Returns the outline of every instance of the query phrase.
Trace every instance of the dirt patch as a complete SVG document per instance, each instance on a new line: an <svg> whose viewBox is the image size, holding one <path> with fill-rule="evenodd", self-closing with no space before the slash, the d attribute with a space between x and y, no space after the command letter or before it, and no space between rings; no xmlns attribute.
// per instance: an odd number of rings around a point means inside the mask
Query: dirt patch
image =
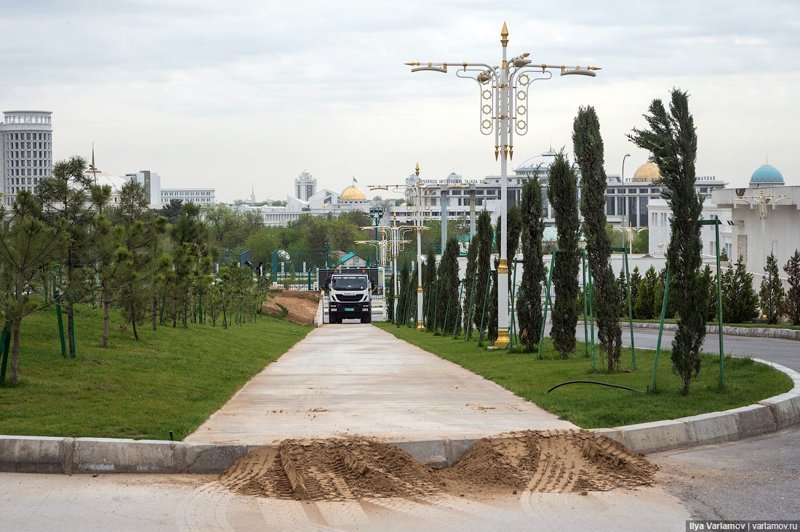
<svg viewBox="0 0 800 532"><path fill-rule="evenodd" d="M287 440L275 448L257 449L238 461L220 477L220 482L232 491L247 495L300 500L343 500L367 497L422 497L444 492L462 494L492 491L573 492L582 493L652 485L657 467L640 456L632 454L620 444L603 436L586 431L527 431L479 441L452 467L440 470L430 470L397 447L362 438L319 440Z"/></svg>
<svg viewBox="0 0 800 532"><path fill-rule="evenodd" d="M314 319L317 313L320 297L319 292L284 291L279 293L262 305L262 311L276 316L283 317L292 322L304 325L310 325L314 324Z"/></svg>
<svg viewBox="0 0 800 532"><path fill-rule="evenodd" d="M441 488L431 472L406 452L396 447L365 439L353 438L310 441L288 440L283 442L276 448L263 448L252 452L238 461L220 477L221 484L240 494L299 500L343 500L370 497L419 497L438 492Z"/></svg>
<svg viewBox="0 0 800 532"><path fill-rule="evenodd" d="M618 488L628 488L653 485L656 467L642 457L632 454L621 444L604 436L586 431L526 431L499 438L483 439L475 443L459 462L452 467L441 471L440 475L450 484L462 487L488 485L506 489L527 490L534 492L571 492L606 491Z"/></svg>

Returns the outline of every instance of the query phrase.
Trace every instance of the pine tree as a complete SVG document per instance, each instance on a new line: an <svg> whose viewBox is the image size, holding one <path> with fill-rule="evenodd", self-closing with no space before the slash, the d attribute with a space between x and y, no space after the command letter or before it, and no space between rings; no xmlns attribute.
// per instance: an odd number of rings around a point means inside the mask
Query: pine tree
<svg viewBox="0 0 800 532"><path fill-rule="evenodd" d="M0 226L0 314L11 335L10 372L10 385L17 384L20 372L19 360L21 341L21 326L24 318L40 308L35 299L30 298L34 293L33 281L38 272L64 252L61 240L64 230L62 223L48 224L43 220L41 206L29 192L23 190L18 193L10 217L6 217L6 211L0 205L0 220L5 220Z"/></svg>
<svg viewBox="0 0 800 532"><path fill-rule="evenodd" d="M708 292L702 289L700 276L701 258L700 219L702 208L702 198L695 187L696 180L695 167L697 148L697 137L694 122L688 106L688 93L673 88L668 113L661 100L657 99L652 102L645 117L649 127L644 130L634 129L629 137L635 144L651 153L651 159L658 167L662 176L661 185L667 190L662 194L673 212L670 220L671 236L666 259L671 273L670 293L674 296L679 317L678 326L672 345L672 361L674 367L683 380L683 394L689 394L691 382L700 371L702 347L706 332L705 322Z"/></svg>
<svg viewBox="0 0 800 532"><path fill-rule="evenodd" d="M395 322L398 326L405 324L407 316L406 314L405 303L407 296L408 287L410 276L408 263L404 263L399 274L398 287L398 295Z"/></svg>
<svg viewBox="0 0 800 532"><path fill-rule="evenodd" d="M628 315L627 297L627 283L625 275L624 264L620 271L619 275L617 279L617 285L619 293L620 300L622 303L620 306L620 316L623 317Z"/></svg>
<svg viewBox="0 0 800 532"><path fill-rule="evenodd" d="M606 356L608 372L617 368L621 354L621 328L619 324L622 302L610 262L611 246L606 231L606 201L605 196L607 179L604 167L604 150L598 118L593 107L580 108L573 125L573 142L576 161L581 171L581 211L583 218L583 231L586 238L588 259L593 278L594 312L598 325L598 337Z"/></svg>
<svg viewBox="0 0 800 532"><path fill-rule="evenodd" d="M797 249L784 266L784 270L787 274L787 280L789 287L786 299L786 311L793 325L800 325L800 251Z"/></svg>
<svg viewBox="0 0 800 532"><path fill-rule="evenodd" d="M778 265L773 253L769 254L764 269L765 274L760 285L760 301L761 313L766 315L768 323L775 324L783 313L785 294L780 277L779 279Z"/></svg>
<svg viewBox="0 0 800 532"><path fill-rule="evenodd" d="M742 323L751 321L757 314L758 299L753 288L753 275L747 272L746 266L740 256L735 265L729 264L728 268L723 276L723 313L726 323Z"/></svg>
<svg viewBox="0 0 800 532"><path fill-rule="evenodd" d="M531 352L537 347L540 340L542 314L541 295L545 272L542 256L542 237L544 226L542 218L542 200L541 187L537 178L531 178L525 182L522 189L521 206L521 238L523 262L523 272L516 305L519 324L519 335L525 351Z"/></svg>
<svg viewBox="0 0 800 532"><path fill-rule="evenodd" d="M37 197L42 206L43 215L49 224L62 224L64 229L63 236L66 248L62 262L62 271L60 291L63 295L64 308L67 315L69 357L76 358L74 306L85 294L86 281L89 276L89 258L87 254L89 243L87 229L90 225L96 209L92 201L92 193L93 183L91 177L85 174L86 162L82 157L73 157L66 161L59 161L54 165L52 176L43 179L39 182Z"/></svg>
<svg viewBox="0 0 800 532"><path fill-rule="evenodd" d="M555 223L558 235L558 252L556 256L552 280L555 291L555 301L553 305L553 313L552 336L556 350L566 359L575 348L576 342L576 328L578 316L578 298L579 292L578 275L580 263L579 244L580 226L577 202L577 186L575 170L568 162L562 150L550 167L548 197L555 214Z"/></svg>

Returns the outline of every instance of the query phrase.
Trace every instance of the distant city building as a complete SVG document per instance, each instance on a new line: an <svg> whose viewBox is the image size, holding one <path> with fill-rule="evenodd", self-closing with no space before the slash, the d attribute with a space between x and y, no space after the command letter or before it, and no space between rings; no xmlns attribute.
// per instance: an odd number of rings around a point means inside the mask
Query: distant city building
<svg viewBox="0 0 800 532"><path fill-rule="evenodd" d="M372 204L366 197L363 191L356 186L355 179L353 185L347 187L340 193L327 189L317 190L317 180L309 173L304 170L295 180L294 192L298 195L286 195L286 206L280 206L257 204L253 201L239 203L232 205L233 209L240 212L249 211L258 211L263 218L265 227L283 227L305 215L320 216L324 215L337 216L343 213L354 211L368 212Z"/></svg>
<svg viewBox="0 0 800 532"><path fill-rule="evenodd" d="M772 252L781 267L800 246L800 233L797 229L800 225L800 186L786 186L781 171L770 165L764 165L753 171L748 188L723 189L715 187L703 207L702 217L706 219L719 218L722 223L720 227L720 249L732 262L741 257L748 271L756 276L755 283L757 287L768 255ZM663 254L668 246L671 233L670 223L671 211L664 200L650 202L649 209L650 222L649 253L655 255ZM704 226L701 232L702 252L705 257L715 257L714 226Z"/></svg>
<svg viewBox="0 0 800 532"><path fill-rule="evenodd" d="M162 205L168 204L173 200L180 200L185 203L192 203L199 206L215 204L215 189L211 188L161 188L160 200Z"/></svg>
<svg viewBox="0 0 800 532"><path fill-rule="evenodd" d="M52 176L52 113L48 111L5 111L4 120L0 125L0 137L2 160L0 188L4 196L3 203L8 206L13 204L18 192L25 190L36 193L40 179Z"/></svg>
<svg viewBox="0 0 800 532"><path fill-rule="evenodd" d="M317 180L310 173L303 171L298 178L295 179L295 193L294 197L302 201L308 201L316 194Z"/></svg>
<svg viewBox="0 0 800 532"><path fill-rule="evenodd" d="M143 170L136 173L130 173L125 175L126 180L131 181L135 181L140 184L144 188L148 203L150 208L160 208L162 205L162 199L161 178L158 173L147 170Z"/></svg>

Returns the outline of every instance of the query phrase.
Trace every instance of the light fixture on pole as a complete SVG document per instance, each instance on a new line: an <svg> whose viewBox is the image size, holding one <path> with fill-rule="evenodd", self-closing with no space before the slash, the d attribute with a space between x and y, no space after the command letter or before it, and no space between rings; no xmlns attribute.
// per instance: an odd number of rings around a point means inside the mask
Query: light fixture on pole
<svg viewBox="0 0 800 532"><path fill-rule="evenodd" d="M625 231L625 227L629 225L628 220L628 206L627 187L625 184L625 162L626 158L632 156L629 154L625 154L622 161L621 180L623 186L622 191L623 207L622 211L623 215L622 223L623 243L623 247L626 247L625 237L626 239Z"/></svg>
<svg viewBox="0 0 800 532"><path fill-rule="evenodd" d="M509 329L510 320L509 311L507 239L507 213L508 205L507 182L507 164L509 159L513 159L514 134L525 135L528 131L528 95L531 84L536 81L550 79L554 70L565 76L570 75L595 76L600 67L532 64L527 52L507 60L508 31L505 21L501 31L502 61L499 67L483 63L461 62L426 63L414 62L405 63L413 72L428 71L447 73L449 67L454 67L457 77L474 80L479 84L480 98L479 131L485 135L494 135L494 157L501 160L501 208L500 253L498 269L498 291L498 336L494 346L500 348L506 347L510 344Z"/></svg>

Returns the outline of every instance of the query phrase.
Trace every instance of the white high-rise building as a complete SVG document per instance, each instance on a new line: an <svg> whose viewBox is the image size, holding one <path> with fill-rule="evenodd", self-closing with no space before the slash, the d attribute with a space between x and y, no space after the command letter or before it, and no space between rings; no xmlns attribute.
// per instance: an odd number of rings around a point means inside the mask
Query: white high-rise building
<svg viewBox="0 0 800 532"><path fill-rule="evenodd" d="M35 193L40 179L52 176L52 132L51 111L5 111L4 120L0 125L0 136L2 163L0 189L3 194L3 203L8 206L14 204L17 192L25 190Z"/></svg>
<svg viewBox="0 0 800 532"><path fill-rule="evenodd" d="M143 170L136 173L125 174L126 181L135 181L143 186L150 208L160 208L162 204L162 200L161 179L158 173L147 170Z"/></svg>
<svg viewBox="0 0 800 532"><path fill-rule="evenodd" d="M317 193L317 180L311 174L304 170L295 180L295 197L302 201L308 201Z"/></svg>

